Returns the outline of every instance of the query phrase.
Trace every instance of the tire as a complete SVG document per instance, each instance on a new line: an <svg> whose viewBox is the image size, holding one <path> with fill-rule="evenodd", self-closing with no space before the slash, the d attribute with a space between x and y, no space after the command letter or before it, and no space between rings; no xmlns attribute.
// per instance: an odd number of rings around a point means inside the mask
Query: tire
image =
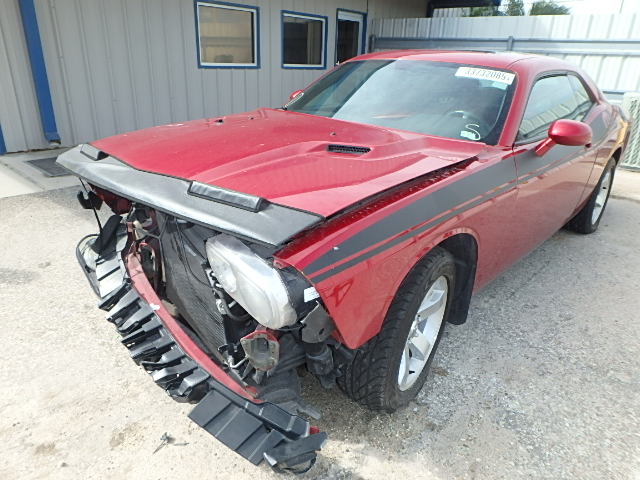
<svg viewBox="0 0 640 480"><path fill-rule="evenodd" d="M589 234L596 231L602 218L607 203L609 198L614 178L616 162L612 157L607 163L599 181L584 207L567 223L566 228L572 231L583 234Z"/></svg>
<svg viewBox="0 0 640 480"><path fill-rule="evenodd" d="M455 289L455 261L451 254L440 247L436 247L422 260L413 269L407 276L398 290L388 312L380 332L356 351L351 363L344 368L344 374L338 378L338 385L351 399L371 409L392 412L409 403L417 394L425 382L429 368L443 332L450 311ZM422 355L420 349L411 350L408 341L410 332L415 342L432 345L426 355ZM423 363L421 372L407 367L414 362ZM424 321L417 318L418 310L422 305ZM418 329L429 331L431 341L426 343L427 334ZM399 374L402 367L403 380L407 380L401 385ZM445 291L444 298L438 296L440 291ZM437 297L440 301L430 305ZM441 314L440 326L437 321Z"/></svg>

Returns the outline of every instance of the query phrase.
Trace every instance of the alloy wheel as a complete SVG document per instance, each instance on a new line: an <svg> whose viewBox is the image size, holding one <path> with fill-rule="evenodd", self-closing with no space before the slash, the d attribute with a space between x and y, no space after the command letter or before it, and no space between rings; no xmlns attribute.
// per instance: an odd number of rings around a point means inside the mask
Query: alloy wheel
<svg viewBox="0 0 640 480"><path fill-rule="evenodd" d="M608 169L605 173L600 184L592 214L592 224L597 223L604 209L608 196L612 181L612 176L611 169Z"/></svg>
<svg viewBox="0 0 640 480"><path fill-rule="evenodd" d="M420 376L433 350L444 318L448 294L448 282L444 276L440 276L430 287L423 299L409 331L402 354L398 375L398 386L401 391L411 388Z"/></svg>

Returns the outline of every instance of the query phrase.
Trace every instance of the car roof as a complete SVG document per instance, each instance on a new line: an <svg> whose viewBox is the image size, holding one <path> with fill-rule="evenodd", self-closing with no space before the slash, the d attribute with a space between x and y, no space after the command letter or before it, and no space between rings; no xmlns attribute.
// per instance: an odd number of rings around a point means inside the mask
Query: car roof
<svg viewBox="0 0 640 480"><path fill-rule="evenodd" d="M445 50L390 50L361 55L353 58L348 61L369 60L410 60L444 62L467 64L519 71L525 70L529 72L536 71L574 69L571 65L559 59L546 56L513 52L476 51L470 50L461 51Z"/></svg>

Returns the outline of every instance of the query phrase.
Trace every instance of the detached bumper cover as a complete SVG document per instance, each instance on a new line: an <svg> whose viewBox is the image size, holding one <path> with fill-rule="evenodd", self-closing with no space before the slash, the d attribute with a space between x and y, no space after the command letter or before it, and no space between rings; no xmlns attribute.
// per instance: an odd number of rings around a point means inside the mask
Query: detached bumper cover
<svg viewBox="0 0 640 480"><path fill-rule="evenodd" d="M137 265L135 257L127 257L128 270L121 254L126 244L126 229L121 224L116 236L115 249L98 257L95 270L87 265L81 252L77 252L78 259L89 281L101 300L98 307L108 312L107 320L115 325L133 360L147 371L155 382L177 401L194 403L199 402L189 415L192 420L224 444L254 464L259 464L265 457L275 469L299 470L309 467L315 462L316 454L326 440L326 433L310 434L310 426L307 421L274 404L252 399L252 394L233 381L220 367L214 364L200 365L186 351L193 351L194 344L188 344L185 332L174 330L177 324L174 318L162 320L169 313L158 303L148 301L151 287L147 282L143 293L135 288L145 287L144 274L129 271ZM167 327L170 322L176 335Z"/></svg>

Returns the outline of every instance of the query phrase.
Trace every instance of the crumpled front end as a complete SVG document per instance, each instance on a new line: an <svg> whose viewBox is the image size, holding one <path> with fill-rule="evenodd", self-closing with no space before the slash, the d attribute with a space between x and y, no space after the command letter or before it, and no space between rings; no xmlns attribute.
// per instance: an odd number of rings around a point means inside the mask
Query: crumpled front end
<svg viewBox="0 0 640 480"><path fill-rule="evenodd" d="M299 414L318 419L320 413L302 400L299 372L303 368L316 375L324 387L332 387L349 353L331 336L334 326L312 286L294 267L274 264L278 244L299 229L316 222L317 218L298 212L281 211L231 191L192 191L189 182L134 170L95 151L93 158L75 148L59 160L90 185L77 196L83 208L97 210L106 204L114 213L100 228L100 234L84 237L77 246L77 259L100 301L99 306L107 312L107 320L114 324L133 360L150 374L153 380L175 400L197 404L189 417L226 445L256 465L264 459L277 470L302 471L312 466L326 437ZM269 226L272 219L288 224L288 231Z"/></svg>
<svg viewBox="0 0 640 480"><path fill-rule="evenodd" d="M132 360L145 369L158 386L177 401L197 404L188 417L224 444L254 464L258 464L265 458L273 468L296 471L308 468L315 462L316 454L326 440L326 433L320 433L305 420L273 403L260 400L255 390L241 386L207 355L171 315L151 286L136 255L131 252L127 225L115 215L102 229L102 234L84 237L77 247L77 256L80 264L94 290L100 298L99 307L107 312L107 320L113 324L122 337L122 343L128 349Z"/></svg>

